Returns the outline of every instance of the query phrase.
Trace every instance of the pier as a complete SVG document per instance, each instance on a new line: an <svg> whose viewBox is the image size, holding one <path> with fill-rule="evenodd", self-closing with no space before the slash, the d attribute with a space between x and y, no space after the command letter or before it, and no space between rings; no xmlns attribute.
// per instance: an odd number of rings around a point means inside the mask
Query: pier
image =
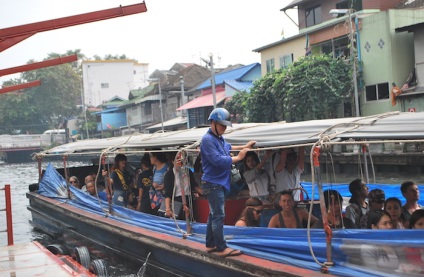
<svg viewBox="0 0 424 277"><path fill-rule="evenodd" d="M36 134L34 135L0 135L0 162L15 163L26 162L31 161L31 154L41 151L42 149L46 149L54 146L62 144L66 142L66 136L61 134Z"/></svg>

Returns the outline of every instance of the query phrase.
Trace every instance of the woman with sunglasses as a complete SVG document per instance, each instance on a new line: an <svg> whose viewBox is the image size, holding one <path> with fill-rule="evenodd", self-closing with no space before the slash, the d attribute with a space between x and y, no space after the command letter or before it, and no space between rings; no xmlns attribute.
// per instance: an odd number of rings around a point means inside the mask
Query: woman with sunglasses
<svg viewBox="0 0 424 277"><path fill-rule="evenodd" d="M70 185L71 185L79 189L81 189L80 183L77 177L75 176L71 176L69 179L69 181Z"/></svg>
<svg viewBox="0 0 424 277"><path fill-rule="evenodd" d="M240 219L236 222L235 226L244 227L259 227L260 220L260 216L263 211L263 203L260 199L256 198L249 198L245 203L245 208L242 213Z"/></svg>

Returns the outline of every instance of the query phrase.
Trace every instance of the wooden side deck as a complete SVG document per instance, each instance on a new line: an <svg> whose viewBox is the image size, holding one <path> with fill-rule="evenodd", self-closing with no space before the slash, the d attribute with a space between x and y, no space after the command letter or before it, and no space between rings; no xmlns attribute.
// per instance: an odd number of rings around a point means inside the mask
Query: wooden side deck
<svg viewBox="0 0 424 277"><path fill-rule="evenodd" d="M24 244L18 244L10 246L6 246L0 247L0 276L53 276L57 277L68 276L96 276L67 256L57 256L53 254L43 246L37 242L31 242Z"/></svg>

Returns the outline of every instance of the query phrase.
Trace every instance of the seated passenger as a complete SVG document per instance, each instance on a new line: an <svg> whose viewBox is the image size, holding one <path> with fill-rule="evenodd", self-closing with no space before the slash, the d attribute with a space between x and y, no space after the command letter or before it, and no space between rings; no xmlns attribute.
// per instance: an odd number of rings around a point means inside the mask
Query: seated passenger
<svg viewBox="0 0 424 277"><path fill-rule="evenodd" d="M343 218L342 213L342 209L343 199L340 193L335 190L327 190L323 192L324 196L324 200L327 212L328 223L331 229L343 229L341 228L355 229L356 227L354 223L348 218ZM313 228L323 228L323 223L322 219L316 222L313 226Z"/></svg>
<svg viewBox="0 0 424 277"><path fill-rule="evenodd" d="M105 191L97 191L97 194L96 196L96 190L94 181L89 181L86 185L86 192L92 196L94 197L98 197L97 196L101 199L107 201L107 195Z"/></svg>
<svg viewBox="0 0 424 277"><path fill-rule="evenodd" d="M420 209L413 212L410 219L410 228L413 229L424 229L424 209Z"/></svg>
<svg viewBox="0 0 424 277"><path fill-rule="evenodd" d="M401 184L401 190L402 194L406 200L406 202L402 209L401 219L405 222L409 222L410 220L411 214L416 210L424 208L418 204L418 200L420 199L420 195L418 187L413 181L407 181Z"/></svg>
<svg viewBox="0 0 424 277"><path fill-rule="evenodd" d="M392 222L390 214L386 211L380 210L378 211L371 211L368 218L367 225L367 229L392 229Z"/></svg>
<svg viewBox="0 0 424 277"><path fill-rule="evenodd" d="M399 267L399 261L398 256L393 247L385 245L375 245L365 244L361 246L361 255L363 264L367 267L378 270L378 271L393 272ZM390 214L385 211L382 210L378 211L370 211L368 219L368 229L383 230L388 229L392 229L391 219Z"/></svg>
<svg viewBox="0 0 424 277"><path fill-rule="evenodd" d="M86 192L92 196L96 197L96 190L95 186L94 181L88 181L86 184Z"/></svg>
<svg viewBox="0 0 424 277"><path fill-rule="evenodd" d="M391 197L386 200L384 204L384 210L388 212L390 215L392 219L392 224L394 229L405 229L404 223L403 222L400 217L401 217L401 209L402 205L400 200L399 199L395 197Z"/></svg>
<svg viewBox="0 0 424 277"><path fill-rule="evenodd" d="M94 174L90 174L86 176L84 181L85 183L85 185L80 189L83 191L87 191L87 188L86 187L88 182L94 182L96 181L94 176L96 175ZM106 190L104 189L106 188L102 185L97 184L97 190L98 192Z"/></svg>
<svg viewBox="0 0 424 277"><path fill-rule="evenodd" d="M399 271L405 273L416 274L412 276L417 276L424 273L424 249L420 247L403 247L403 251L405 258L405 263L402 263L399 267ZM414 211L411 216L409 221L411 229L424 229L424 209L419 209Z"/></svg>
<svg viewBox="0 0 424 277"><path fill-rule="evenodd" d="M259 227L260 220L260 216L263 210L263 202L258 198L249 198L245 203L245 208L242 213L241 216L236 223L235 226L244 227Z"/></svg>
<svg viewBox="0 0 424 277"><path fill-rule="evenodd" d="M267 171L263 168L265 163L268 158L272 153L271 151L267 151L262 161L260 161L258 155L252 151L247 153L244 159L244 169L243 176L247 184L249 189L249 193L251 197L257 197L262 200L266 200L266 199L269 194L269 188L268 188L270 181L270 177Z"/></svg>
<svg viewBox="0 0 424 277"><path fill-rule="evenodd" d="M272 217L269 223L268 227L273 228L306 228L309 214L305 209L297 208L296 209L292 191L287 189L277 194L276 200L281 211ZM311 218L311 227L317 222L317 218L312 215Z"/></svg>
<svg viewBox="0 0 424 277"><path fill-rule="evenodd" d="M369 209L369 205L365 200L368 196L368 188L366 184L360 179L354 179L349 185L349 190L352 195L349 201L350 205L346 207L346 218L348 218L355 224L357 228L360 228L360 221L361 217L367 213Z"/></svg>
<svg viewBox="0 0 424 277"><path fill-rule="evenodd" d="M80 183L77 177L75 176L71 176L69 179L69 181L70 185L71 185L79 189L81 189Z"/></svg>
<svg viewBox="0 0 424 277"><path fill-rule="evenodd" d="M375 211L382 210L384 204L385 198L385 194L383 190L379 189L374 189L369 192L368 196L369 210L366 214L361 217L360 221L360 225L361 229L367 229L367 225L368 215L369 211Z"/></svg>

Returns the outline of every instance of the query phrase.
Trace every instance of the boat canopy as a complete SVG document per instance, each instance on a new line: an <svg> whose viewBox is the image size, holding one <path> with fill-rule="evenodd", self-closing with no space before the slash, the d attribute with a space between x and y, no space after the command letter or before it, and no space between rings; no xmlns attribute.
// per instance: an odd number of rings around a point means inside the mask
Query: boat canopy
<svg viewBox="0 0 424 277"><path fill-rule="evenodd" d="M257 140L256 146L261 148L272 147L280 147L302 145L311 145L319 141L331 142L364 141L371 143L381 140L424 140L424 112L410 113L393 112L365 117L357 117L306 121L290 123L285 122L233 124L233 128L228 128L224 136L229 143L236 145L242 145L252 140ZM125 136L101 139L84 140L61 145L37 154L42 156L72 154L92 153L104 151L112 151L120 149L147 149L173 147L183 148L192 146L200 141L209 127L203 127L169 132L148 134L134 134Z"/></svg>

